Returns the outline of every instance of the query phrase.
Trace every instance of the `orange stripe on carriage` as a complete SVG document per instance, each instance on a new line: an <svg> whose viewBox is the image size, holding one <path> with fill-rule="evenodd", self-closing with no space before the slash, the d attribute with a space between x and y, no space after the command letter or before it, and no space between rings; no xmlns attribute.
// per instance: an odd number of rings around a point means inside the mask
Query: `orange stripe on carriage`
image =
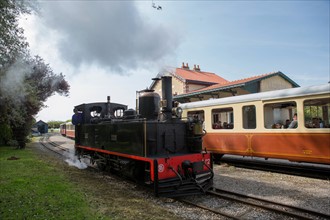
<svg viewBox="0 0 330 220"><path fill-rule="evenodd" d="M75 138L75 131L73 130L67 130L66 132L66 136L71 138Z"/></svg>
<svg viewBox="0 0 330 220"><path fill-rule="evenodd" d="M204 147L215 153L224 154L230 154L261 157L285 159L295 161L303 161L317 163L323 163L330 164L330 136L326 133L209 133L203 137L203 141Z"/></svg>

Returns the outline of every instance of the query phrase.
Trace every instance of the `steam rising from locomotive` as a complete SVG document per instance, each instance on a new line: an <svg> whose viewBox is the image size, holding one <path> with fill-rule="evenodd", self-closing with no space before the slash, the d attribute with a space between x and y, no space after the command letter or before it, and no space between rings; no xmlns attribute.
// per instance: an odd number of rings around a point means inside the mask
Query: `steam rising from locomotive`
<svg viewBox="0 0 330 220"><path fill-rule="evenodd" d="M164 75L160 80L162 80L162 101L158 94L151 90L146 89L139 92L138 105L138 111L127 109L126 105L110 102L110 98L105 103L92 103L75 106L75 110L82 116L76 126L75 146L77 157L88 157L101 169L105 169L153 187L156 196L179 196L203 193L212 187L213 179L212 163L210 153L202 150L202 122L196 118L188 120L181 120L182 110L173 103L172 94L172 78Z"/></svg>

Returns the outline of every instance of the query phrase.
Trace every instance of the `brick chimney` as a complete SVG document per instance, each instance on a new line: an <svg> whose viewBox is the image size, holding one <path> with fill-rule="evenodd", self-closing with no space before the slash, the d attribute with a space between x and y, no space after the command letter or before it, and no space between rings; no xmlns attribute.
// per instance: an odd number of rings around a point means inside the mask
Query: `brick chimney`
<svg viewBox="0 0 330 220"><path fill-rule="evenodd" d="M199 65L194 65L194 71L200 71L200 69Z"/></svg>
<svg viewBox="0 0 330 220"><path fill-rule="evenodd" d="M189 69L189 66L187 62L185 66L184 62L182 62L182 67L181 68L185 69Z"/></svg>

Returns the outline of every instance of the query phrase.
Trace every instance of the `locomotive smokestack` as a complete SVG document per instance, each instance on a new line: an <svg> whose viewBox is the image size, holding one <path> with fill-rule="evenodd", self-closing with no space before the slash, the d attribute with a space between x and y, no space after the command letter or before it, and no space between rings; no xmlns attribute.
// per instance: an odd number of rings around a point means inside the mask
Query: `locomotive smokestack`
<svg viewBox="0 0 330 220"><path fill-rule="evenodd" d="M168 119L171 119L172 115L172 110L173 106L172 101L173 103L172 92L172 77L170 76L163 76L162 79L162 111L165 115L167 120Z"/></svg>
<svg viewBox="0 0 330 220"><path fill-rule="evenodd" d="M111 114L110 100L110 96L107 96L107 105L106 103L107 111L105 117L108 118L110 118Z"/></svg>

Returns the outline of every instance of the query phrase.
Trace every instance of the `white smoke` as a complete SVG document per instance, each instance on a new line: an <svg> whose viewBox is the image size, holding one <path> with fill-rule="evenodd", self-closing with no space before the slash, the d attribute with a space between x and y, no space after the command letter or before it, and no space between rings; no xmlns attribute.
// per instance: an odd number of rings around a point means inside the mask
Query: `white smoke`
<svg viewBox="0 0 330 220"><path fill-rule="evenodd" d="M24 79L31 74L33 70L31 65L30 65L22 59L17 59L17 61L11 65L5 73L0 79L0 88L1 92L4 97L8 97L14 99L18 100L16 101L22 100L25 96L26 88L24 84Z"/></svg>
<svg viewBox="0 0 330 220"><path fill-rule="evenodd" d="M88 163L87 161L83 159L79 160L78 158L75 154L74 149L72 149L70 148L68 153L65 153L64 156L68 159L65 159L65 163L66 162L71 166L78 167L76 168L82 169L86 169L88 167Z"/></svg>

